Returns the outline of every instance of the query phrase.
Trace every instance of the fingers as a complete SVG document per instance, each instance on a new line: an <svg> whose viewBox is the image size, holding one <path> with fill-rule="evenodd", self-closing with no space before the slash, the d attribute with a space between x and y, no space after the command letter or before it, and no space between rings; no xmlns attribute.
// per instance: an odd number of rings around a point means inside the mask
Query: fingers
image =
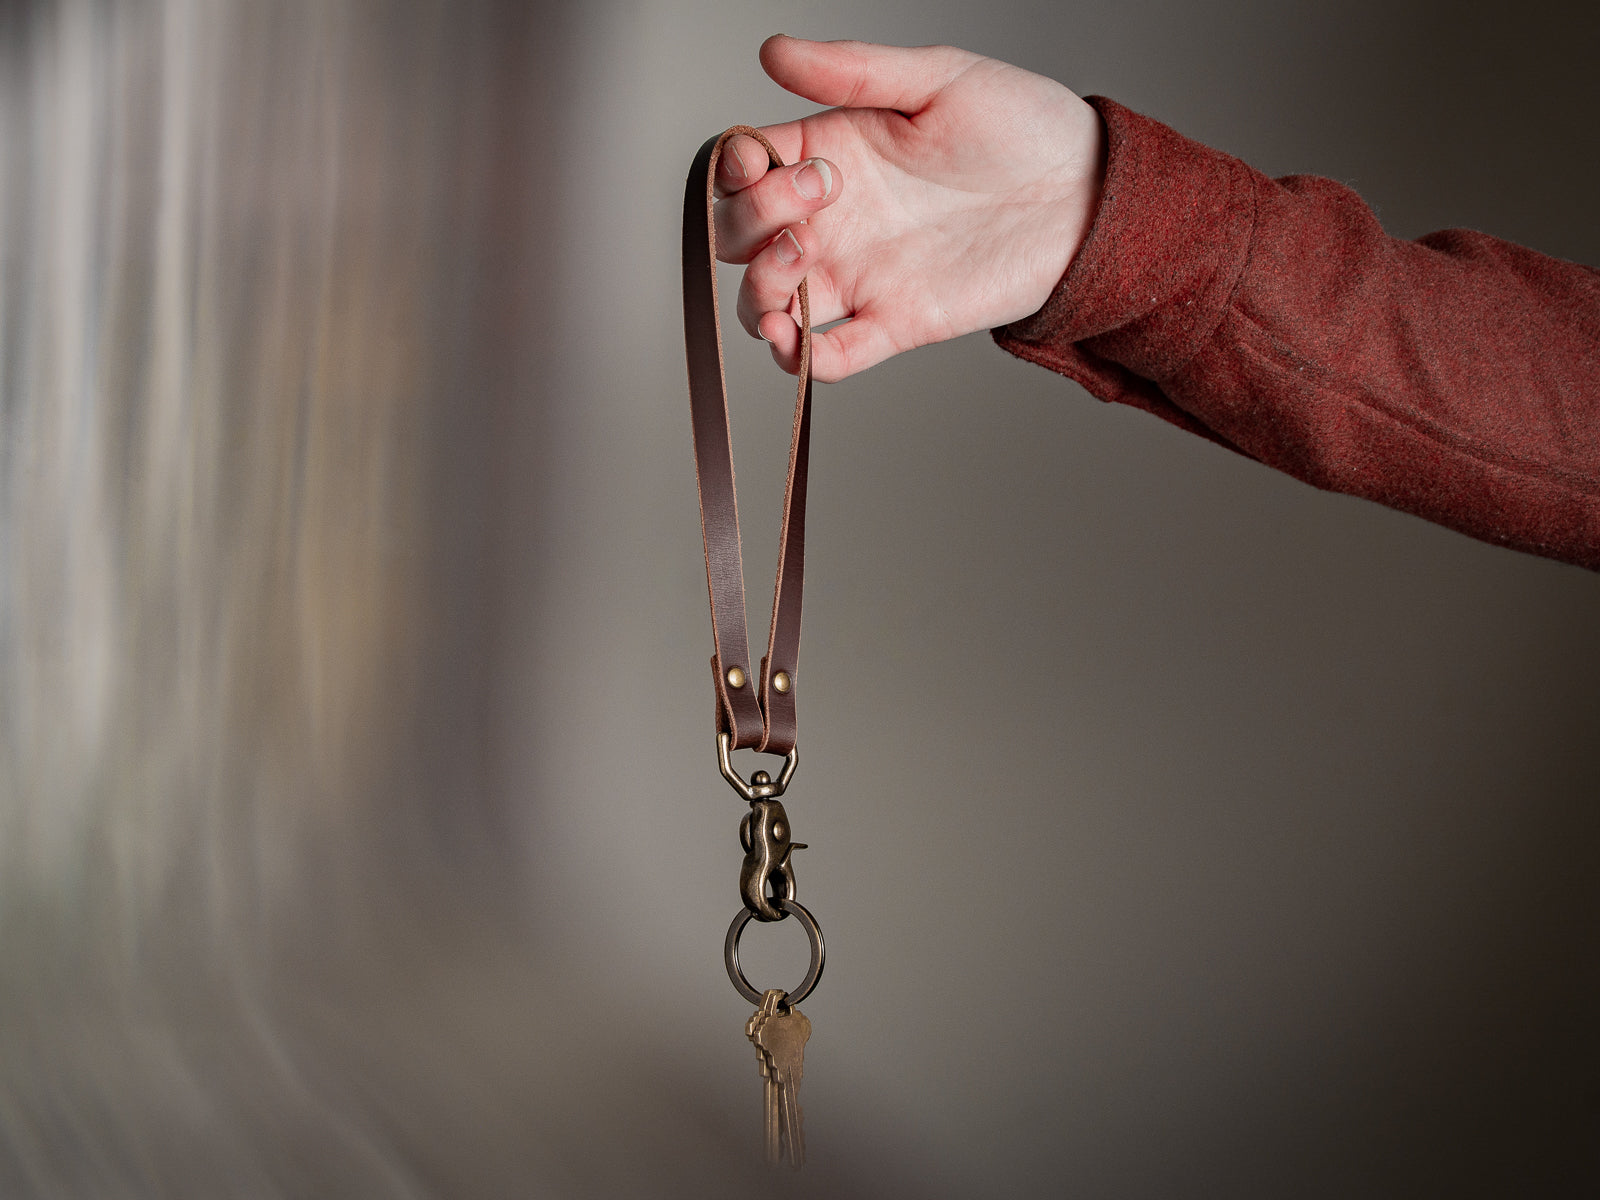
<svg viewBox="0 0 1600 1200"><path fill-rule="evenodd" d="M777 84L805 98L830 107L860 107L893 109L909 115L923 110L939 92L972 64L981 61L980 56L950 47L906 48L851 41L817 42L776 35L764 41L759 53L764 69Z"/></svg>
<svg viewBox="0 0 1600 1200"><path fill-rule="evenodd" d="M781 313L787 309L801 281L813 267L819 243L818 233L808 225L798 224L784 228L752 261L746 269L740 288L737 305L738 320L751 336L759 336L759 322L766 313Z"/></svg>
<svg viewBox="0 0 1600 1200"><path fill-rule="evenodd" d="M812 378L819 382L836 382L867 369L899 353L901 349L872 314L866 312L823 332L813 332L811 370ZM771 344L772 356L782 370L793 375L799 371L800 333L797 323L787 312L765 313L760 322L760 335Z"/></svg>
<svg viewBox="0 0 1600 1200"><path fill-rule="evenodd" d="M714 178L714 193L719 199L757 183L768 171L770 160L766 149L754 139L745 135L735 135L724 144Z"/></svg>
<svg viewBox="0 0 1600 1200"><path fill-rule="evenodd" d="M795 375L799 368L800 331L796 321L785 312L767 312L761 319L758 335L769 343L773 359L784 372Z"/></svg>
<svg viewBox="0 0 1600 1200"><path fill-rule="evenodd" d="M836 200L842 189L842 177L836 166L815 157L789 167L767 169L758 180L716 203L714 213L718 259L734 263L748 263L783 230L798 225Z"/></svg>

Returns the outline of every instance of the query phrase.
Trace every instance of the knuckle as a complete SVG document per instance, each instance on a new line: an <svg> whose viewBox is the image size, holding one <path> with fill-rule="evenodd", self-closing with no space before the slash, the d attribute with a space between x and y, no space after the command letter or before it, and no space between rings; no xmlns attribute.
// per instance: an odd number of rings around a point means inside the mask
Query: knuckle
<svg viewBox="0 0 1600 1200"><path fill-rule="evenodd" d="M752 261L746 272L741 288L741 297L757 312L785 310L808 264L805 254L795 261L786 263L779 253L780 248L775 238Z"/></svg>
<svg viewBox="0 0 1600 1200"><path fill-rule="evenodd" d="M749 261L758 246L752 246L748 234L744 232L749 226L749 220L745 213L747 196L743 193L717 203L713 211L713 220L717 242L717 257L723 261L734 263L744 263Z"/></svg>
<svg viewBox="0 0 1600 1200"><path fill-rule="evenodd" d="M743 288L741 288L740 296L735 310L737 319L745 332L751 336L759 336L758 326L760 313L746 299Z"/></svg>
<svg viewBox="0 0 1600 1200"><path fill-rule="evenodd" d="M853 373L852 361L853 355L849 346L838 346L838 353L836 354L830 381L835 381L844 378Z"/></svg>
<svg viewBox="0 0 1600 1200"><path fill-rule="evenodd" d="M767 280L758 280L751 286L749 294L750 306L753 311L759 314L782 309L782 301L774 302L775 290Z"/></svg>
<svg viewBox="0 0 1600 1200"><path fill-rule="evenodd" d="M740 291L741 305L758 314L771 310L772 306L768 301L772 288L763 269L763 260L759 257L747 269Z"/></svg>
<svg viewBox="0 0 1600 1200"><path fill-rule="evenodd" d="M770 176L762 181L763 186L754 186L748 190L749 209L754 227L770 237L773 230L783 223L781 202L782 198L778 190L769 185L776 181Z"/></svg>

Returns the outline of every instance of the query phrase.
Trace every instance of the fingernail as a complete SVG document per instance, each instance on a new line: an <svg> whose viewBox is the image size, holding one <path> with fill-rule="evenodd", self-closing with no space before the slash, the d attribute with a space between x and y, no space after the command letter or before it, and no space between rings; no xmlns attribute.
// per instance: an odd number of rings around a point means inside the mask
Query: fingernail
<svg viewBox="0 0 1600 1200"><path fill-rule="evenodd" d="M739 179L748 179L748 172L734 142L730 139L726 148L732 160L729 165L729 173Z"/></svg>
<svg viewBox="0 0 1600 1200"><path fill-rule="evenodd" d="M815 158L806 161L793 177L796 188L803 197L809 200L823 200L831 193L832 185L831 169L824 160Z"/></svg>
<svg viewBox="0 0 1600 1200"><path fill-rule="evenodd" d="M799 260L804 253L803 248L791 230L786 227L775 240L775 252L780 262L786 265L790 265Z"/></svg>

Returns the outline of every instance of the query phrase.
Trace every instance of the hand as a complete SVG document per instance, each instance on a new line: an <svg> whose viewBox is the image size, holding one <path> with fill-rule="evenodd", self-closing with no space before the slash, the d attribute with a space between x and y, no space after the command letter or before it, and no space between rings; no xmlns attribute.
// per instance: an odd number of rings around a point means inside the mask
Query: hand
<svg viewBox="0 0 1600 1200"><path fill-rule="evenodd" d="M901 48L854 42L812 42L776 35L761 46L761 62L774 81L802 97L836 108L764 130L789 167L769 170L767 154L753 138L733 138L718 167L715 214L719 258L748 265L739 293L738 316L746 331L770 341L775 360L790 374L799 369L796 287L806 277L813 324L851 319L813 337L813 376L820 381L840 380L905 350L1020 319L1041 308L1083 243L1093 220L1104 170L1104 131L1097 113L1064 86L1022 69L949 47Z"/></svg>

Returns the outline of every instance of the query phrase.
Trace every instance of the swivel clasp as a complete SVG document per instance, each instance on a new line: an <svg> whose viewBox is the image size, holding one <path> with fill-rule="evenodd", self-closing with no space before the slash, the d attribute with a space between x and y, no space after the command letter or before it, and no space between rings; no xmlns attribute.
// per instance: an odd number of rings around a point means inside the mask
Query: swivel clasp
<svg viewBox="0 0 1600 1200"><path fill-rule="evenodd" d="M746 852L740 875L740 890L745 907L761 921L778 921L788 915L776 902L796 900L797 888L791 856L794 851L806 848L806 844L792 841L790 826L783 804L775 799L756 799L740 823L740 841ZM758 771L752 777L752 784L759 786L768 782L767 773Z"/></svg>

